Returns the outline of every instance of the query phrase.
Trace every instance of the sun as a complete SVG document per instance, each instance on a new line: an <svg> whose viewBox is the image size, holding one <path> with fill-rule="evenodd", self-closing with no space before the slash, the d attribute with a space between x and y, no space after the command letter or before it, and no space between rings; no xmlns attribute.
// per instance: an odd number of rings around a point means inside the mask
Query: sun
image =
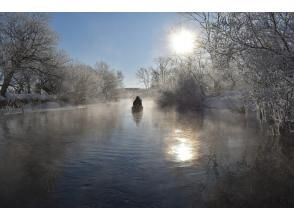
<svg viewBox="0 0 294 220"><path fill-rule="evenodd" d="M184 54L189 54L193 52L195 40L195 36L194 33L186 29L181 29L174 31L170 36L170 44L172 51L176 53L177 54L186 55Z"/></svg>

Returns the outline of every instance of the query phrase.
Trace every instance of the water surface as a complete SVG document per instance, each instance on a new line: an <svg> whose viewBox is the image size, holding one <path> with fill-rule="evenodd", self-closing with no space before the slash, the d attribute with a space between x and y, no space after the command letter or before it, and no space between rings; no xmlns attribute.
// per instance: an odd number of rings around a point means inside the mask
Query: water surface
<svg viewBox="0 0 294 220"><path fill-rule="evenodd" d="M290 207L294 206L294 185L293 138L280 139L268 137L261 132L257 123L246 120L244 116L226 111L181 114L174 111L159 110L152 100L143 100L144 112L133 114L131 110L132 100L123 100L117 103L90 105L85 109L65 110L9 116L2 118L0 128L0 207L7 207Z"/></svg>

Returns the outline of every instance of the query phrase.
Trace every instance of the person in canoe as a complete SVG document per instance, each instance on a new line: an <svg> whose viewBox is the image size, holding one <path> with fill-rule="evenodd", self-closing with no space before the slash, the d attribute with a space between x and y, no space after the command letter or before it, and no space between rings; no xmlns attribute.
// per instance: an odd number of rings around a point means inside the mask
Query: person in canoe
<svg viewBox="0 0 294 220"><path fill-rule="evenodd" d="M137 96L133 102L132 111L134 112L138 112L143 110L143 107L141 98L138 96Z"/></svg>

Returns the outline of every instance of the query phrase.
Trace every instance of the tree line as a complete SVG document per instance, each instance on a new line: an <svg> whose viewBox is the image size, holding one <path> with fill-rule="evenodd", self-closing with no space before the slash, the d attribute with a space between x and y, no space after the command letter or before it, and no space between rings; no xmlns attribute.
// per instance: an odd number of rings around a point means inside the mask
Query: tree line
<svg viewBox="0 0 294 220"><path fill-rule="evenodd" d="M9 94L43 94L54 95L62 100L71 102L76 104L89 102L94 99L100 99L107 100L117 98L117 89L122 86L123 78L122 72L114 70L107 64L99 61L94 67L84 64L72 61L66 53L57 47L58 37L50 26L50 15L43 13L0 13L0 81L1 85L0 96L5 97Z"/></svg>
<svg viewBox="0 0 294 220"><path fill-rule="evenodd" d="M163 102L167 104L184 104L201 107L203 99L210 96L216 96L226 91L239 91L243 96L242 100L245 109L253 108L261 122L269 127L273 134L289 133L294 131L294 13L247 13L187 13L181 14L200 27L197 42L197 47L192 55L178 57L174 56L157 59L153 67L138 69L137 76L147 89L155 87L160 90Z"/></svg>

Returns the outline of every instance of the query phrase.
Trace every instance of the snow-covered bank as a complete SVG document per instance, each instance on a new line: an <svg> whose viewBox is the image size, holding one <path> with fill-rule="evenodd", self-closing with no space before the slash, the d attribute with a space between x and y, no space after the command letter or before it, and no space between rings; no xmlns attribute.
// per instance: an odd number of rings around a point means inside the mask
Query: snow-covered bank
<svg viewBox="0 0 294 220"><path fill-rule="evenodd" d="M62 101L55 97L51 96L43 96L32 94L34 95L9 95L5 97L0 96L0 117L3 116L23 114L30 113L56 111L83 109L89 108L98 104L104 103L110 103L113 101L102 101L98 99L93 99L91 103L76 105L68 102Z"/></svg>
<svg viewBox="0 0 294 220"><path fill-rule="evenodd" d="M68 110L80 108L85 108L85 106L74 106L70 104L57 100L56 97L47 95L31 94L11 94L7 93L6 97L0 96L0 115L10 115L27 113L40 112L52 111L63 110Z"/></svg>
<svg viewBox="0 0 294 220"><path fill-rule="evenodd" d="M6 108L0 109L0 116L1 114L5 116L10 115L24 114L29 113L36 113L41 112L58 111L71 110L80 109L84 109L88 107L86 105L82 105L74 106L67 104L55 102L46 102L48 103L44 103L37 105L29 104L25 105L21 108Z"/></svg>
<svg viewBox="0 0 294 220"><path fill-rule="evenodd" d="M15 107L21 107L26 104L31 103L42 103L56 100L56 98L57 97L44 94L14 94L8 93L7 92L6 97L0 96L0 109L2 106L2 108L6 106Z"/></svg>

